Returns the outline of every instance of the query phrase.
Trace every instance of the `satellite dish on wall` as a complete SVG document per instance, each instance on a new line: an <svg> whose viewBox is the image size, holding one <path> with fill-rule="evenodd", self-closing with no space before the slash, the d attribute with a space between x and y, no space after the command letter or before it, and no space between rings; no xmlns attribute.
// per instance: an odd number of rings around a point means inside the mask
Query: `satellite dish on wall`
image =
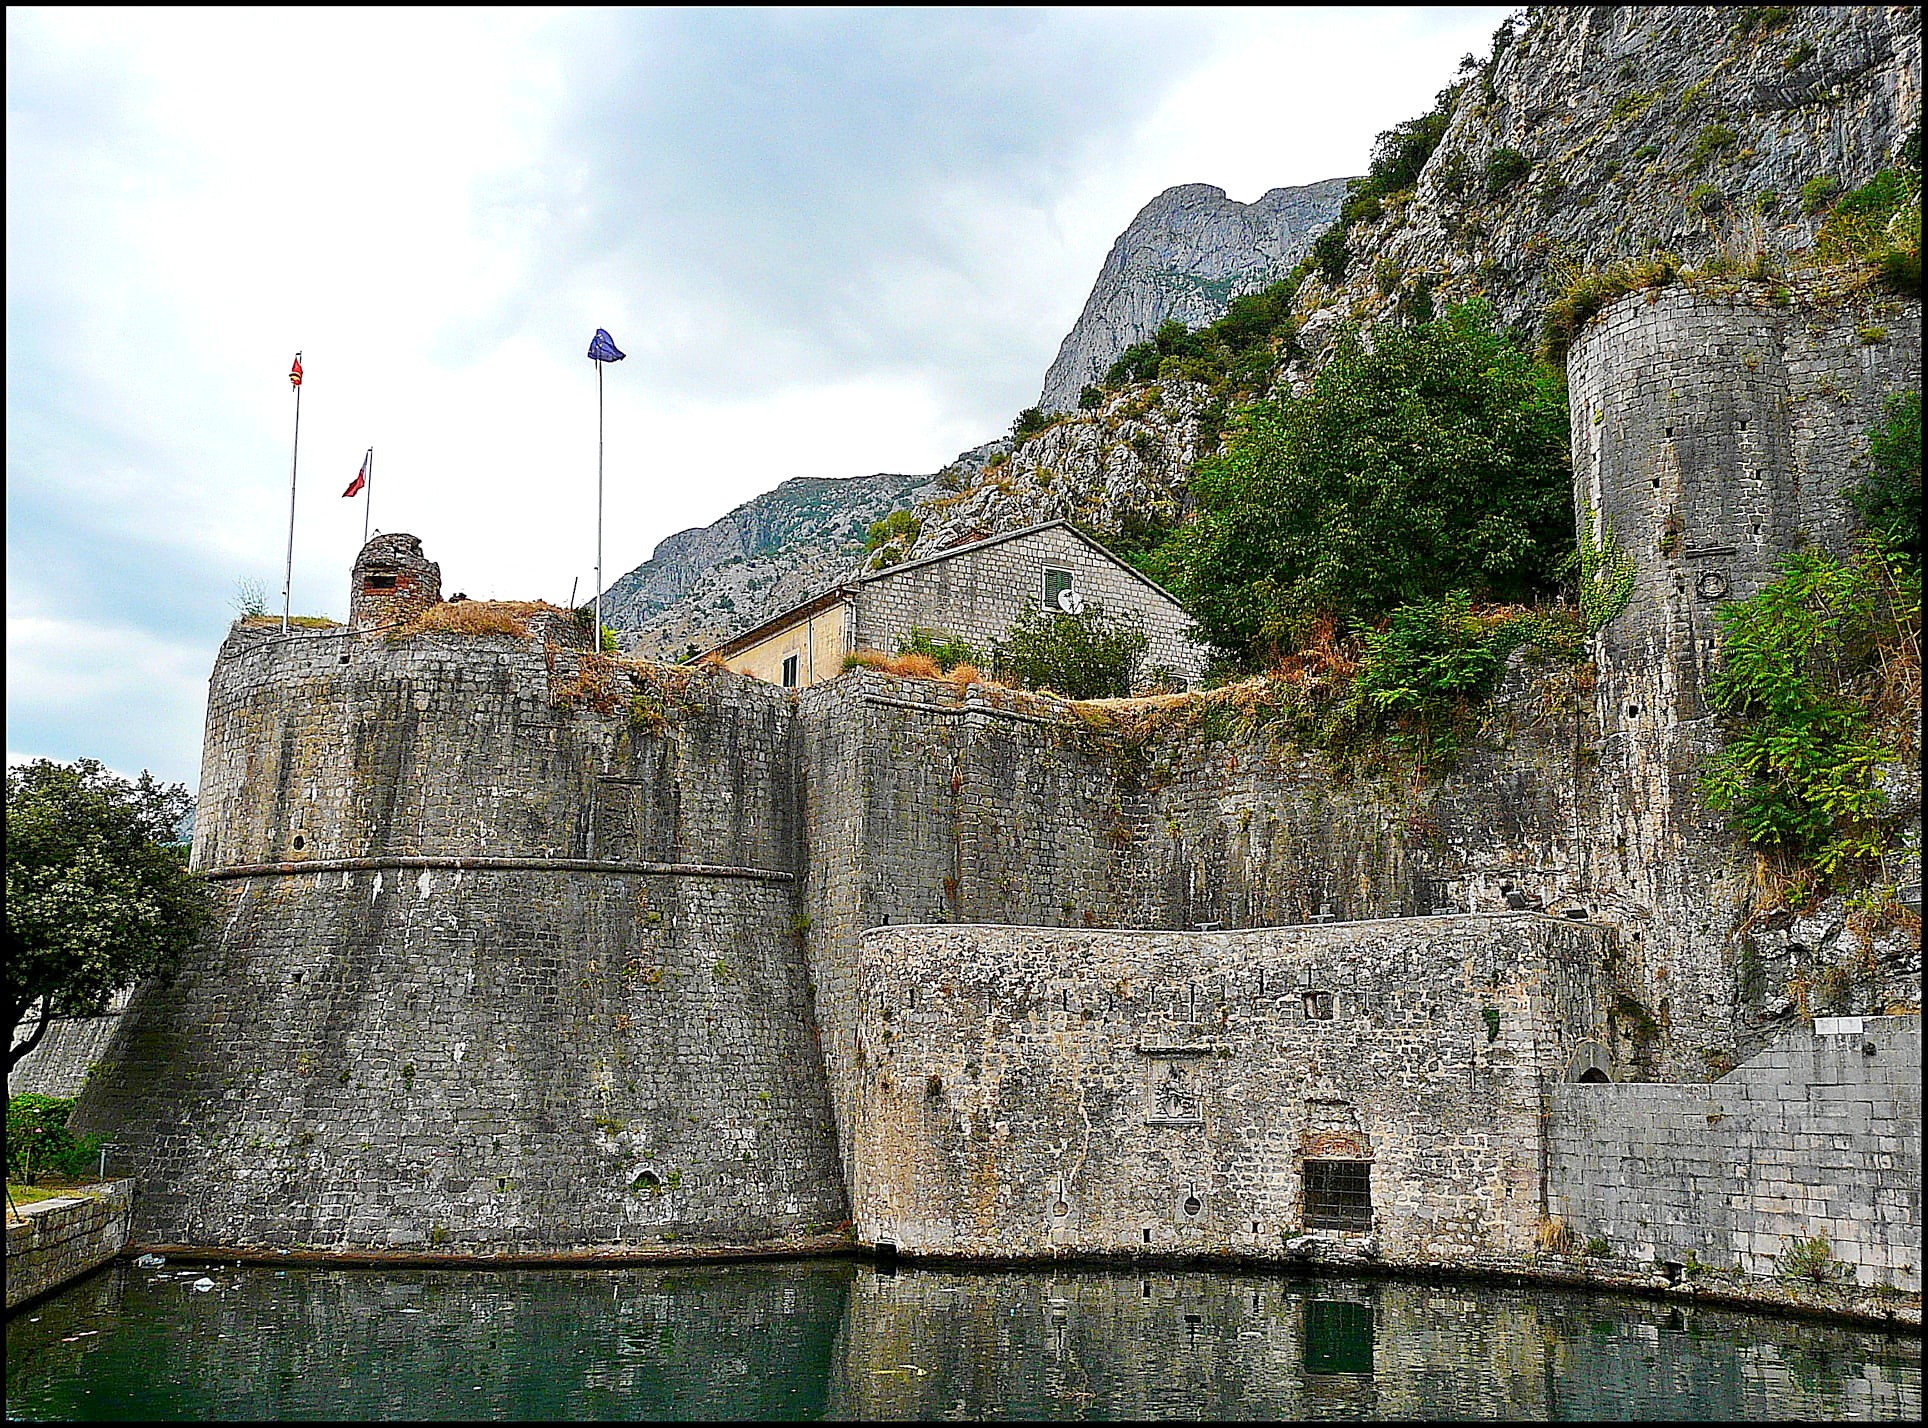
<svg viewBox="0 0 1928 1428"><path fill-rule="evenodd" d="M1066 588L1058 594L1058 605L1062 611L1073 616L1081 615L1085 607L1085 602L1081 594L1073 588Z"/></svg>

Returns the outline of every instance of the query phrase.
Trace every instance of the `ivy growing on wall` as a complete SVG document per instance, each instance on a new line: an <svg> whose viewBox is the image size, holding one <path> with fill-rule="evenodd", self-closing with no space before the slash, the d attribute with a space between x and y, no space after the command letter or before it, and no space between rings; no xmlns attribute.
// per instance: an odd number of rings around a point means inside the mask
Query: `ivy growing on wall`
<svg viewBox="0 0 1928 1428"><path fill-rule="evenodd" d="M1586 634L1591 638L1622 612L1632 598L1636 566L1633 557L1618 547L1610 522L1594 510L1590 502L1583 502L1581 513L1582 538L1577 549L1580 602Z"/></svg>

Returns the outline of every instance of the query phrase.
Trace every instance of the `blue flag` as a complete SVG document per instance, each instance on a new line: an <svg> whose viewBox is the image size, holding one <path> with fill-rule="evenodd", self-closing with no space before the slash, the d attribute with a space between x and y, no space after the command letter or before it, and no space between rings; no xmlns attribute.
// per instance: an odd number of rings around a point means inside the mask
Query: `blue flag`
<svg viewBox="0 0 1928 1428"><path fill-rule="evenodd" d="M606 329L597 328L588 350L587 356L595 361L608 362L624 360L625 354L617 348Z"/></svg>

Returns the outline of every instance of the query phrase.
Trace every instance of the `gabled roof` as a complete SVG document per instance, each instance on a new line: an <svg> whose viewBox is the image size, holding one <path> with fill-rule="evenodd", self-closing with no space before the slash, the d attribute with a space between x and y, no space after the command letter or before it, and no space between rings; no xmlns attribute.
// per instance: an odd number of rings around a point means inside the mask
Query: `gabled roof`
<svg viewBox="0 0 1928 1428"><path fill-rule="evenodd" d="M855 594L859 586L884 580L1006 542L1061 527L1098 555L1126 572L1176 607L1180 602L1170 592L1080 530L1067 520L1060 518L947 548L928 556L862 573L853 580L840 582L714 647L705 654L730 655Z"/></svg>

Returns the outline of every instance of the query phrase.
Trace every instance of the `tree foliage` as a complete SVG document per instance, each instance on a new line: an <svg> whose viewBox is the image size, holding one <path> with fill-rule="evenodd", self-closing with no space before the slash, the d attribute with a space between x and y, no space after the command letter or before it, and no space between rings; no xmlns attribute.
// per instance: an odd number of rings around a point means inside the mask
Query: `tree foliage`
<svg viewBox="0 0 1928 1428"><path fill-rule="evenodd" d="M38 1044L54 1018L101 1014L112 994L153 973L169 970L211 917L212 901L207 885L189 873L175 835L192 805L182 785L162 785L145 772L131 783L91 759L64 765L41 759L6 770L6 950L4 986L10 1025L18 1027L31 1010L39 1017L31 1038L9 1051L9 1068Z"/></svg>
<svg viewBox="0 0 1928 1428"><path fill-rule="evenodd" d="M1032 609L1019 616L995 650L997 676L1031 689L1049 689L1072 699L1121 697L1131 692L1150 642L1137 624L1108 617L1101 603L1093 600L1080 615Z"/></svg>
<svg viewBox="0 0 1928 1428"><path fill-rule="evenodd" d="M96 1170L102 1143L100 1136L75 1136L66 1125L74 1104L72 1099L26 1093L8 1098L6 1110L6 1144L7 1178L11 1182L33 1185L39 1174L50 1172L74 1179L86 1177Z"/></svg>
<svg viewBox="0 0 1928 1428"><path fill-rule="evenodd" d="M1468 304L1413 328L1378 328L1369 349L1356 331L1345 336L1307 394L1258 402L1244 408L1222 455L1201 465L1190 486L1198 509L1174 537L1169 567L1203 638L1239 664L1260 665L1297 646L1323 616L1344 630L1377 624L1399 606L1463 590L1480 600L1522 600L1555 589L1573 548L1568 424L1563 384L1513 345L1484 304Z"/></svg>

